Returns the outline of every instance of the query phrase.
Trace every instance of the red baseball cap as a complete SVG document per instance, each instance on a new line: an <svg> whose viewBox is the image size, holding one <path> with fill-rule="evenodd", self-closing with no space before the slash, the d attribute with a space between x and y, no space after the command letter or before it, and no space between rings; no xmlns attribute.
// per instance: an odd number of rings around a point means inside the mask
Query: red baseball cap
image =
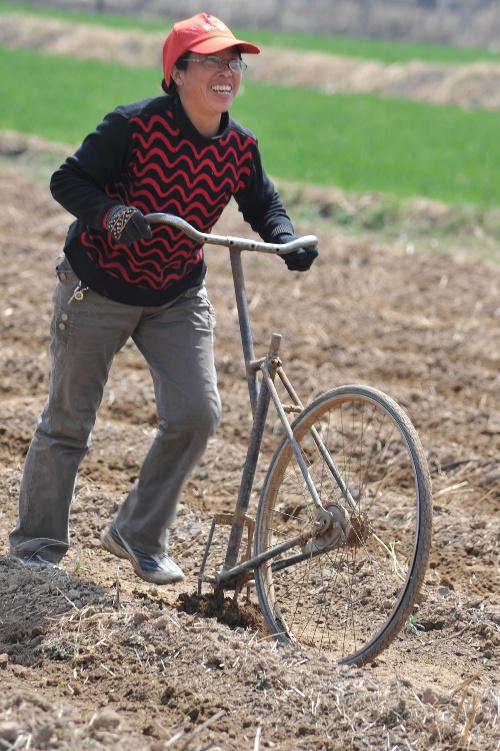
<svg viewBox="0 0 500 751"><path fill-rule="evenodd" d="M169 85L171 76L170 71L172 64L189 51L205 54L212 54L236 45L242 53L260 54L260 48L251 43L236 39L228 27L215 16L204 13L200 13L188 19L176 23L166 38L163 48L163 71L166 84Z"/></svg>

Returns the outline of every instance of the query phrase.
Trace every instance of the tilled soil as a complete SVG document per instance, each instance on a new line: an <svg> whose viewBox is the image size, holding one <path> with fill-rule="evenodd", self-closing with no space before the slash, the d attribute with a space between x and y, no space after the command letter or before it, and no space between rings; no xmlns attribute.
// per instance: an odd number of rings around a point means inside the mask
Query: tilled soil
<svg viewBox="0 0 500 751"><path fill-rule="evenodd" d="M224 412L221 426L188 485L172 539L171 552L188 574L184 584L161 588L144 584L126 564L103 552L98 537L132 483L156 427L156 414L148 371L135 347L127 345L115 360L89 453L79 475L71 518L72 547L60 570L33 570L0 556L0 675L2 680L0 743L21 748L122 748L125 739L139 749L166 748L166 741L183 732L172 747L275 748L285 749L400 748L497 748L500 611L498 588L500 473L499 466L499 266L442 255L401 252L374 239L344 237L321 224L319 232L321 255L309 274L291 274L278 258L245 258L256 351L263 354L274 329L283 332L285 365L305 401L334 384L363 382L388 392L407 409L422 438L433 476L435 507L434 543L418 616L424 630L404 634L367 669L346 669L298 646L279 647L268 640L256 602L210 610L209 591L196 603L197 573L213 512L230 509L235 500L250 423L228 258L223 248L209 251L208 286L218 319L216 353ZM18 489L23 459L47 391L49 314L54 262L64 240L68 217L52 200L46 187L13 173L4 173L0 178L2 287L0 553L7 554L7 536L15 521ZM236 235L245 233L238 214L231 207L221 222L220 233ZM264 440L265 459L275 444L272 425ZM196 738L189 734L212 719ZM310 233L306 223L297 230Z"/></svg>
<svg viewBox="0 0 500 751"><path fill-rule="evenodd" d="M71 516L72 547L59 569L25 567L7 557L7 537L16 520L18 488L23 461L48 388L48 338L54 261L60 253L70 217L51 199L47 186L20 174L22 158L29 161L30 142L19 138L18 158L9 138L10 167L0 174L1 346L0 375L0 749L217 749L440 749L498 749L500 661L500 598L498 593L500 480L498 461L500 428L500 267L464 254L478 238L450 237L447 252L429 255L415 250L411 235L392 243L380 235L347 233L323 220L316 225L298 219L297 232L318 234L321 256L307 275L290 273L279 259L248 254L244 261L257 355L266 353L272 331L282 332L285 367L305 403L331 386L360 382L382 389L402 403L418 430L431 468L434 496L434 536L428 571L417 612L419 628L405 630L374 663L362 669L344 667L297 645L277 646L268 636L255 598L215 605L207 590L197 597L197 575L212 515L233 507L251 425L227 251L208 250L208 289L217 314L216 356L223 407L222 423L188 484L172 536L171 552L186 572L186 582L170 587L154 587L139 580L127 564L103 552L98 538L132 483L156 428L156 413L148 370L134 346L128 343L115 359L89 453L80 471ZM216 230L219 234L247 234L235 208L230 206ZM257 485L277 439L271 423L266 433ZM436 218L437 206L418 204L419 217L427 210L430 225ZM224 539L216 539L213 562L219 563Z"/></svg>

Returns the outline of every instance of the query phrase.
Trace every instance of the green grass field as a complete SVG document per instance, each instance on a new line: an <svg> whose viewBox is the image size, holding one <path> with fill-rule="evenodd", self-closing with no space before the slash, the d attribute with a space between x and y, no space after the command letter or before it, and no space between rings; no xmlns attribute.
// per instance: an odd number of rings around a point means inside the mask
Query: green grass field
<svg viewBox="0 0 500 751"><path fill-rule="evenodd" d="M9 75L0 77L0 93L3 103L0 113L0 129L9 129L36 134L43 138L70 144L76 144L99 123L103 116L117 105L161 93L161 71L143 68L135 68L95 61L84 61L74 58L46 55L24 50L13 50L0 46L0 69L9 71Z"/></svg>
<svg viewBox="0 0 500 751"><path fill-rule="evenodd" d="M233 114L257 134L268 171L277 178L323 185L332 185L356 192L371 191L387 193L399 197L419 195L454 203L466 203L486 207L500 203L500 184L497 167L500 162L500 141L497 137L500 115L494 112L476 111L467 112L457 108L433 106L415 102L381 99L375 96L328 95L305 89L282 88L254 83L245 83L243 91L233 108ZM46 139L75 145L99 123L105 113L120 104L160 93L160 71L46 55L31 51L20 51L0 47L0 67L10 73L0 78L0 128L35 134Z"/></svg>
<svg viewBox="0 0 500 751"><path fill-rule="evenodd" d="M272 173L288 180L338 186L357 193L366 190L392 194L401 197L420 195L452 203L469 203L486 207L500 202L500 184L497 167L500 156L500 143L497 135L500 124L500 114L480 111L467 112L454 108L439 108L415 102L380 99L375 96L327 95L311 91L252 85L234 107L234 114L259 134L263 156Z"/></svg>

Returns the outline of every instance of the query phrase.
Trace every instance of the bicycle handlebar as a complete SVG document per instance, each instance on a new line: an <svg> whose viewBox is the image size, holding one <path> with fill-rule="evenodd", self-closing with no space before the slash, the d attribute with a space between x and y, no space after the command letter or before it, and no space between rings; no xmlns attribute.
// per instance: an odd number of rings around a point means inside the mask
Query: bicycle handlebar
<svg viewBox="0 0 500 751"><path fill-rule="evenodd" d="M165 213L153 213L145 216L145 220L149 224L161 223L173 226L181 230L194 241L204 244L221 245L236 250L245 250L262 252L280 255L285 255L301 248L314 247L318 242L317 237L313 235L303 236L285 244L268 243L236 237L215 235L201 232L196 229L186 221L177 216Z"/></svg>

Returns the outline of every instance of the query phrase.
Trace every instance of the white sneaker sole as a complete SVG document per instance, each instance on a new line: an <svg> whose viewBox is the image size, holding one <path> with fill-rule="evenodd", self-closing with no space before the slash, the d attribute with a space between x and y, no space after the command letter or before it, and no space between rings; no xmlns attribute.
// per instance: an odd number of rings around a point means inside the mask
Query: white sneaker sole
<svg viewBox="0 0 500 751"><path fill-rule="evenodd" d="M142 569L133 552L122 546L117 544L113 539L108 528L101 534L101 542L104 548L109 552L119 558L129 560L136 574L143 580L147 582L162 585L179 582L185 579L183 572L179 568L177 572L152 572ZM126 545L125 541L122 542Z"/></svg>

